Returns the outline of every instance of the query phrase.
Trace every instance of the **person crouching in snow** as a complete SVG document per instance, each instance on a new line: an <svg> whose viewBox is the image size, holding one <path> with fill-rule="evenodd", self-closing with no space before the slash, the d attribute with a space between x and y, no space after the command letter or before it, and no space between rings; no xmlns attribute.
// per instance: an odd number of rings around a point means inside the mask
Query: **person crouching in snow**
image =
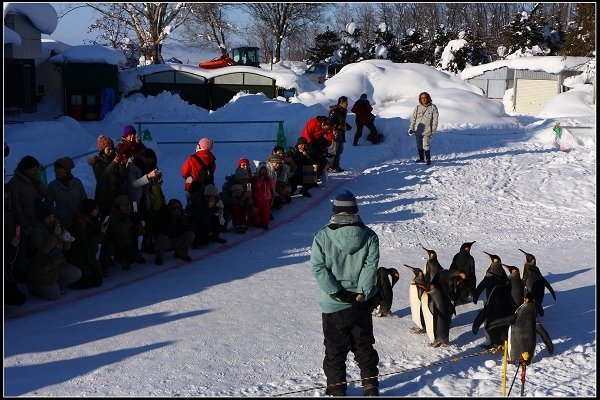
<svg viewBox="0 0 600 400"><path fill-rule="evenodd" d="M195 238L192 244L192 248L196 248L207 245L212 242L224 244L227 241L219 236L223 230L225 225L224 210L224 206L217 188L214 184L208 184L203 189L198 185L193 183L190 190L192 194L186 209L194 230Z"/></svg>
<svg viewBox="0 0 600 400"><path fill-rule="evenodd" d="M188 255L189 249L194 240L195 235L186 214L183 209L182 203L177 199L170 199L165 207L164 205L158 216L158 229L156 241L155 256L155 265L163 265L165 251L174 250L174 257L187 262L191 262L191 257Z"/></svg>
<svg viewBox="0 0 600 400"><path fill-rule="evenodd" d="M274 180L270 178L265 163L259 164L257 173L253 179L252 186L252 191L254 203L257 211L253 221L255 225L264 229L269 230L270 212L272 195L275 185Z"/></svg>

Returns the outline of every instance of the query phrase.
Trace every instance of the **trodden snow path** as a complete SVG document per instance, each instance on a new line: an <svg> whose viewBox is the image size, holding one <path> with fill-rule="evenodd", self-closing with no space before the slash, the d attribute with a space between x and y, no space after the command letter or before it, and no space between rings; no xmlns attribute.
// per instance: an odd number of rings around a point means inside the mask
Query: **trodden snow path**
<svg viewBox="0 0 600 400"><path fill-rule="evenodd" d="M484 327L474 336L470 326L483 303L459 305L452 324L449 348L431 348L425 335L413 334L407 287L413 275L402 264L423 268L425 253L421 245L434 249L445 269L463 242L477 240L473 247L479 282L490 260L482 251L498 254L505 263L522 266L524 259L519 247L537 256L538 264L558 295L556 303L549 295L545 299L546 313L542 320L555 345L555 354L550 358L542 344L538 344L533 364L527 368L526 396L595 396L596 361L594 320L584 315L594 311L595 199L584 196L595 186L595 153L592 160L584 150L568 153L526 141L512 143L502 134L502 145L492 148L480 147L477 135L463 135L464 151L450 154L433 152L433 165L427 166L402 157L377 164L364 170L332 176L326 187L309 199L310 209L270 230L240 242L232 248L146 278L26 316L5 321L5 395L67 396L268 396L325 385L322 367L323 352L320 311L316 302L317 289L308 264L313 233L327 222L331 209L330 199L335 189L342 186L358 194L359 211L365 222L381 236L381 265L398 269L402 277L394 289L393 317L374 318L376 345L380 358L382 396L501 396L501 354L489 354L428 368L419 367L479 352L484 341ZM348 359L348 379L360 378L352 354ZM446 140L457 140L443 133L434 139L441 150ZM298 396L323 396L324 390L308 390ZM351 384L348 395L361 395L361 387ZM511 380L516 367L509 365L508 375ZM521 388L518 377L512 396Z"/></svg>

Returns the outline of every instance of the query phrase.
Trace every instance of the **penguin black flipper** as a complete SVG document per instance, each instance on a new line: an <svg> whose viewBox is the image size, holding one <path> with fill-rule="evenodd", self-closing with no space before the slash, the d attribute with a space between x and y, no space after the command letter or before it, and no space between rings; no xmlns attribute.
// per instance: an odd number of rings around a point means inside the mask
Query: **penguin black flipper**
<svg viewBox="0 0 600 400"><path fill-rule="evenodd" d="M549 335L542 325L538 322L535 327L536 332L540 337L545 345L550 355L554 354L554 347L551 339Z"/></svg>
<svg viewBox="0 0 600 400"><path fill-rule="evenodd" d="M553 297L556 302L556 295L552 287L548 281L545 278L543 279L545 287L547 288Z"/></svg>
<svg viewBox="0 0 600 400"><path fill-rule="evenodd" d="M537 312L540 316L544 316L544 311L543 306L539 303L535 302L535 308Z"/></svg>
<svg viewBox="0 0 600 400"><path fill-rule="evenodd" d="M481 294L485 288L486 286L486 282L485 277L477 286L473 294L473 303L476 304L477 304L478 299Z"/></svg>
<svg viewBox="0 0 600 400"><path fill-rule="evenodd" d="M488 317L489 311L485 306L478 314L475 319L472 326L472 332L473 334L477 334L478 330Z"/></svg>
<svg viewBox="0 0 600 400"><path fill-rule="evenodd" d="M399 281L399 273L397 269L393 268L389 268L388 271L389 275L390 273L391 281L391 287L393 288L395 284Z"/></svg>
<svg viewBox="0 0 600 400"><path fill-rule="evenodd" d="M488 323L486 327L486 329L490 330L498 327L508 325L512 325L515 323L516 319L516 315L509 315L511 316L502 317Z"/></svg>

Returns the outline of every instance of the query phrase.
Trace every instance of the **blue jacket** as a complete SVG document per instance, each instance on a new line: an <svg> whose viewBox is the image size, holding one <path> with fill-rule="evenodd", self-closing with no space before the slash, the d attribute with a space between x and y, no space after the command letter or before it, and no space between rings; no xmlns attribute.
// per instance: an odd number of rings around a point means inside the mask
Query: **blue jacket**
<svg viewBox="0 0 600 400"><path fill-rule="evenodd" d="M362 293L367 300L374 296L377 292L376 285L376 275L379 259L379 239L376 233L364 225L360 226L354 225L341 225L333 230L330 225L321 228L315 235L311 250L311 268L319 287L319 304L323 313L333 313L349 308L353 304L343 302L331 295L344 288L351 292Z"/></svg>

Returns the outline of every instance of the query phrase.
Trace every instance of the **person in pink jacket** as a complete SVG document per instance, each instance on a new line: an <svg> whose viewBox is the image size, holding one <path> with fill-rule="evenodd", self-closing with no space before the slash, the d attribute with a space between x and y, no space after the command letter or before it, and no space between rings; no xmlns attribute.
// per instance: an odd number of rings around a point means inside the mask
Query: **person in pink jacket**
<svg viewBox="0 0 600 400"><path fill-rule="evenodd" d="M269 230L270 213L272 194L275 186L275 182L269 175L265 164L261 162L252 182L252 192L254 204L257 210L253 220L254 224L266 230Z"/></svg>

